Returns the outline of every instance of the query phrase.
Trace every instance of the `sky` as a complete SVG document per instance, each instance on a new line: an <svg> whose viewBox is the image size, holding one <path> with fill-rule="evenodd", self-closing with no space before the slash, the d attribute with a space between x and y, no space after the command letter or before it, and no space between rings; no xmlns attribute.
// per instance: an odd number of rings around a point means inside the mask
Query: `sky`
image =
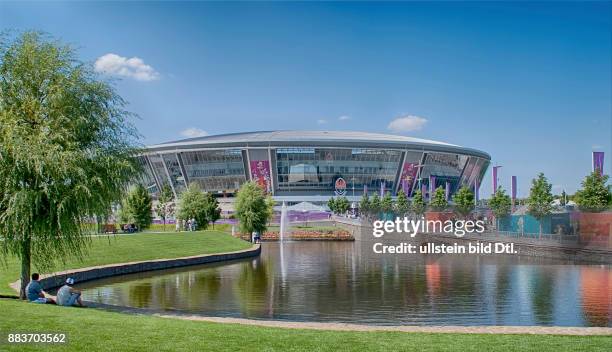
<svg viewBox="0 0 612 352"><path fill-rule="evenodd" d="M154 2L144 3L0 2L0 29L13 31L40 30L76 47L80 59L93 65L103 79L111 80L139 119L134 121L146 145L200 135L276 129L349 130L398 134L447 142L486 151L492 156L492 164L500 165L499 182L508 190L511 175L518 176L519 196L527 196L532 177L543 171L553 185L553 193L574 192L591 169L591 151L605 151L605 173L612 171L612 6L610 2L512 3L497 2L313 3L204 3ZM481 195L486 198L491 192L490 170L482 184Z"/></svg>

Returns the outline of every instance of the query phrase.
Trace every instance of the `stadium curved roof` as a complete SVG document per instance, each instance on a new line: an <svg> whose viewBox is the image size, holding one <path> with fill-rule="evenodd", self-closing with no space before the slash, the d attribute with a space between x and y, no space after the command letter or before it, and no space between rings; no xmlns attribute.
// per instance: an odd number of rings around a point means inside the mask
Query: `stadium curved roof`
<svg viewBox="0 0 612 352"><path fill-rule="evenodd" d="M234 133L198 137L174 141L148 146L148 151L162 151L207 148L240 147L293 147L297 146L310 147L326 146L333 147L361 147L415 149L423 149L431 151L452 152L467 154L490 159L489 154L478 150L447 143L405 136L376 133L349 131L312 131L290 130L282 130L278 131L265 131Z"/></svg>

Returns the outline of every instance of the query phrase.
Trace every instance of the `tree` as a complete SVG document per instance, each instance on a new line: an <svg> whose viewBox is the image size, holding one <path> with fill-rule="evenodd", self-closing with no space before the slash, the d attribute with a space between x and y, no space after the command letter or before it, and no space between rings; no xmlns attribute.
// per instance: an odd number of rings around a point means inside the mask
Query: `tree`
<svg viewBox="0 0 612 352"><path fill-rule="evenodd" d="M395 209L399 216L406 216L410 209L410 204L406 195L403 190L399 190L396 201L395 208Z"/></svg>
<svg viewBox="0 0 612 352"><path fill-rule="evenodd" d="M612 205L612 195L611 186L606 186L609 176L607 175L602 175L596 171L585 177L585 178L582 182L582 189L577 191L574 197L575 201L581 210L591 212L600 212L606 209Z"/></svg>
<svg viewBox="0 0 612 352"><path fill-rule="evenodd" d="M489 206L494 215L496 219L497 224L497 228L499 231L499 220L506 217L510 214L511 210L511 199L509 195L507 195L502 187L499 187L493 195L489 202Z"/></svg>
<svg viewBox="0 0 612 352"><path fill-rule="evenodd" d="M134 223L139 230L147 228L151 225L153 219L152 214L152 199L150 195L143 185L138 184L131 189L125 203L128 211Z"/></svg>
<svg viewBox="0 0 612 352"><path fill-rule="evenodd" d="M430 207L435 211L444 211L448 206L448 202L446 199L446 194L445 189L440 186L435 191L432 199L430 203Z"/></svg>
<svg viewBox="0 0 612 352"><path fill-rule="evenodd" d="M138 135L129 121L131 114L125 110L125 102L108 82L100 81L90 65L79 62L74 49L37 32L26 32L16 37L8 36L0 37L0 247L3 256L15 255L21 260L21 282L20 297L25 299L25 287L29 281L31 265L43 269L51 267L56 258L82 257L90 241L83 222L97 216L104 218L110 213L111 204L119 202L128 185L141 170L135 159L138 152L136 145Z"/></svg>
<svg viewBox="0 0 612 352"><path fill-rule="evenodd" d="M330 210L333 214L335 214L337 213L336 208L336 202L333 196L328 200L328 204L327 204Z"/></svg>
<svg viewBox="0 0 612 352"><path fill-rule="evenodd" d="M168 217L172 215L174 211L173 194L172 190L168 184L164 184L161 190L156 207L155 207L157 215L161 217L163 222L163 228L165 232L166 226L166 221Z"/></svg>
<svg viewBox="0 0 612 352"><path fill-rule="evenodd" d="M370 214L375 217L378 217L379 213L381 210L381 201L379 195L375 192L373 196L370 200L370 207L369 205Z"/></svg>
<svg viewBox="0 0 612 352"><path fill-rule="evenodd" d="M411 209L417 218L423 215L427 206L425 202L421 191L417 190L414 194L414 195L412 199Z"/></svg>
<svg viewBox="0 0 612 352"><path fill-rule="evenodd" d="M267 217L268 215L268 224L274 217L274 210L275 202L272 196L268 193L266 196L266 203L268 212Z"/></svg>
<svg viewBox="0 0 612 352"><path fill-rule="evenodd" d="M359 206L359 210L363 217L367 218L369 216L370 208L370 201L369 197L367 193L364 193L360 201Z"/></svg>
<svg viewBox="0 0 612 352"><path fill-rule="evenodd" d="M271 213L269 209L269 202L266 201L266 197L263 190L254 182L250 181L243 184L237 194L235 205L235 213L240 223L240 231L244 234L251 234L254 232L262 233L266 230L268 221L271 217Z"/></svg>
<svg viewBox="0 0 612 352"><path fill-rule="evenodd" d="M179 205L177 214L179 218L185 221L192 219L195 219L200 229L206 229L210 220L210 200L207 195L200 188L198 184L191 182L188 186L181 194L180 197Z"/></svg>
<svg viewBox="0 0 612 352"><path fill-rule="evenodd" d="M213 224L213 230L214 228L214 223L221 218L221 211L218 200L210 193L205 193L206 207L206 221L207 219L206 225L202 228L206 228L209 221Z"/></svg>
<svg viewBox="0 0 612 352"><path fill-rule="evenodd" d="M335 209L338 215L345 215L350 207L350 203L346 197L338 197L335 201L334 203Z"/></svg>
<svg viewBox="0 0 612 352"><path fill-rule="evenodd" d="M381 201L381 209L385 214L391 212L393 209L393 200L391 195L390 192L386 192Z"/></svg>
<svg viewBox="0 0 612 352"><path fill-rule="evenodd" d="M530 190L530 194L527 200L528 209L528 213L538 220L539 224L540 239L543 231L542 226L542 220L547 216L551 214L553 209L553 196L551 192L552 186L542 172L536 178L532 180L532 186Z"/></svg>
<svg viewBox="0 0 612 352"><path fill-rule="evenodd" d="M126 199L122 199L119 209L117 213L117 218L119 222L119 223L124 224L134 223L134 219L131 213L128 205Z"/></svg>
<svg viewBox="0 0 612 352"><path fill-rule="evenodd" d="M468 186L463 186L453 195L453 201L455 205L455 211L460 215L465 218L475 209L475 205L474 195Z"/></svg>

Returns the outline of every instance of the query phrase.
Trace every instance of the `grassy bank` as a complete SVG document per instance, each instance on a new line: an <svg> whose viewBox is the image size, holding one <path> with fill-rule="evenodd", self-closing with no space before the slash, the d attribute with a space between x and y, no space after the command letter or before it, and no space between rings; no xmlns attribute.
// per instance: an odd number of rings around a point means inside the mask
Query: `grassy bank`
<svg viewBox="0 0 612 352"><path fill-rule="evenodd" d="M72 258L68 258L65 264L58 263L55 267L49 270L43 270L33 267L32 271L50 272L99 265L154 259L182 257L191 255L206 254L234 251L249 248L251 244L232 237L226 233L215 231L202 231L200 232L190 232L155 234L140 233L141 234L93 237L89 251L82 261ZM9 287L9 283L16 281L19 277L20 267L17 258L8 258L5 265L0 263L0 294L15 295L14 291Z"/></svg>
<svg viewBox="0 0 612 352"><path fill-rule="evenodd" d="M592 336L510 335L444 334L405 333L399 332L347 332L283 329L240 325L178 320L149 316L129 315L92 309L69 308L46 305L36 305L14 300L0 299L0 330L4 339L8 331L33 332L67 332L68 341L67 345L56 345L48 348L57 351L139 351L147 350L166 351L313 351L507 351L610 351L612 347L612 337ZM0 349L11 351L29 351L40 350L45 347L40 345L10 346L2 343Z"/></svg>

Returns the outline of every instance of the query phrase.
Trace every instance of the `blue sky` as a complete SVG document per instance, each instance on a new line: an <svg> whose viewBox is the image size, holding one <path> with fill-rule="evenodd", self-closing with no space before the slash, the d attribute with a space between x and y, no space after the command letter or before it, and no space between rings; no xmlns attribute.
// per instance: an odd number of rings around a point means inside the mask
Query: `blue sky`
<svg viewBox="0 0 612 352"><path fill-rule="evenodd" d="M202 131L212 134L242 131L278 129L349 130L395 133L449 142L490 152L495 163L502 165L499 182L508 189L511 175L519 176L519 195L527 194L531 178L541 171L548 176L556 192L576 190L582 177L590 171L592 149L606 152L606 171L612 170L612 70L612 8L609 2L575 3L136 3L23 3L0 2L0 29L39 29L78 47L81 60L97 64L103 75L120 79L115 83L120 94L130 102L130 110L141 116L136 123L145 144L159 143ZM491 182L488 174L480 194L488 196Z"/></svg>

